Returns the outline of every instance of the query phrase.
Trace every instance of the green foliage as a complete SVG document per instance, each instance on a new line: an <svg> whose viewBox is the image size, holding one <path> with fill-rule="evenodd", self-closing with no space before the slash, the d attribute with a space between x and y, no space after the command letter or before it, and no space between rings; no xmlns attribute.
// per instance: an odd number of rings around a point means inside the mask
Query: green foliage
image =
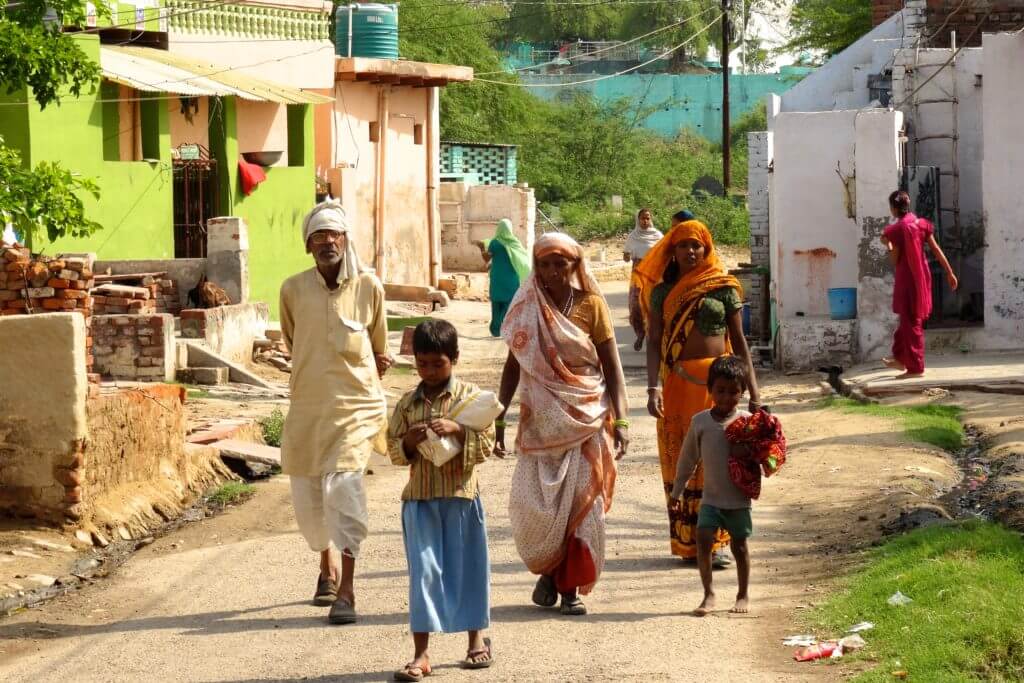
<svg viewBox="0 0 1024 683"><path fill-rule="evenodd" d="M912 681L1024 681L1024 602L1018 598L1024 593L1024 539L1018 534L991 523L973 521L918 530L892 540L871 552L865 565L845 582L844 589L811 614L812 627L839 637L854 623L866 620L875 623L875 628L864 634L868 648L845 656L838 666L852 664L854 681L893 681L893 671L907 671ZM898 590L914 601L903 607L888 606L887 598Z"/></svg>
<svg viewBox="0 0 1024 683"><path fill-rule="evenodd" d="M793 38L782 48L787 51L809 50L822 51L829 56L840 52L871 30L872 26L872 13L870 0L796 0L792 10L790 21L790 30Z"/></svg>
<svg viewBox="0 0 1024 683"><path fill-rule="evenodd" d="M208 497L208 502L217 507L226 507L230 505L240 503L254 495L256 491L255 487L245 482L227 482Z"/></svg>
<svg viewBox="0 0 1024 683"><path fill-rule="evenodd" d="M275 408L268 416L261 420L260 425L265 443L274 447L280 447L285 419L285 415L280 408Z"/></svg>
<svg viewBox="0 0 1024 683"><path fill-rule="evenodd" d="M0 17L0 73L9 93L15 92L28 85L40 106L44 108L66 93L77 96L97 83L101 74L99 64L92 62L71 37L59 31L58 21L51 27L43 23L48 11L52 9L65 25L81 25L85 23L85 4L76 0L21 0L8 4ZM96 3L99 13L109 15L109 7L104 3Z"/></svg>
<svg viewBox="0 0 1024 683"><path fill-rule="evenodd" d="M595 0L591 3L571 5L556 0L535 4L535 0L523 2L513 2L510 10L509 32L512 37L538 43L550 43L581 40L600 40L617 34L623 23L623 10L611 0Z"/></svg>
<svg viewBox="0 0 1024 683"><path fill-rule="evenodd" d="M965 438L963 426L959 419L962 409L958 406L932 404L916 406L891 406L875 404L863 404L850 399L831 397L824 402L827 406L837 408L845 412L855 412L900 421L905 434L913 440L931 444L949 451L955 451L963 447Z"/></svg>
<svg viewBox="0 0 1024 683"><path fill-rule="evenodd" d="M411 316L409 317L387 317L387 327L389 332L395 332L402 331L408 327L414 327L425 321L432 319L426 316Z"/></svg>
<svg viewBox="0 0 1024 683"><path fill-rule="evenodd" d="M66 235L77 237L88 236L101 227L98 223L87 219L81 197L83 193L98 197L98 188L93 181L78 177L57 163L51 162L41 162L31 169L25 167L18 152L3 145L4 138L0 137L0 222L10 221L22 232L33 235L43 231L51 241Z"/></svg>
<svg viewBox="0 0 1024 683"><path fill-rule="evenodd" d="M27 87L41 108L57 102L62 95L78 96L94 87L100 76L100 66L89 59L72 37L59 31L59 25L83 25L85 5L77 0L20 0L6 5L0 17L0 72L7 93L15 93ZM99 229L100 225L86 218L81 195L86 194L98 197L98 187L91 180L78 177L57 163L41 162L33 168L27 167L16 150L5 147L0 137L0 222L9 221L30 237L43 231L51 241L63 236L84 237ZM109 8L102 2L96 3L100 16L109 16ZM43 20L50 15L54 18L54 26L48 26Z"/></svg>
<svg viewBox="0 0 1024 683"><path fill-rule="evenodd" d="M708 142L690 134L669 141L642 128L639 123L652 112L628 101L602 104L566 89L566 100L557 103L542 101L523 88L479 81L444 88L441 101L441 135L443 140L518 144L519 179L532 185L546 214L554 206L558 207L565 229L580 239L618 235L633 228L635 210L645 205L653 208L659 225L666 228L670 214L687 207L708 221L718 240L735 243L744 241L748 235L746 207L730 198L690 196L692 184L701 176L721 177L721 157ZM438 6L433 0L402 0L401 54L408 59L473 66L481 79L515 83L514 76L502 73L501 61L493 46L506 38L499 7L474 8L463 4ZM742 190L746 183L746 146L733 154L733 176ZM546 7L522 3L519 16L541 12ZM608 199L615 194L623 197L623 211L611 210ZM694 3L695 10L681 9L662 25L693 14L700 6ZM561 4L547 8L559 15L581 6ZM631 13L646 5L628 5L615 10ZM642 27L631 27L634 35L645 32Z"/></svg>

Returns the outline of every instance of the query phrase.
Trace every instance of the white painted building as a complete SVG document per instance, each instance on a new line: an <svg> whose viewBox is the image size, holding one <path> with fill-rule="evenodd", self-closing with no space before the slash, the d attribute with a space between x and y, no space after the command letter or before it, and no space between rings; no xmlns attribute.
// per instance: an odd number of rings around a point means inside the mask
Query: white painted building
<svg viewBox="0 0 1024 683"><path fill-rule="evenodd" d="M750 192L752 255L755 261L770 266L777 334L775 345L778 361L786 368L876 360L888 351L896 318L891 314L892 276L878 236L890 220L886 196L909 178L909 168L939 187L937 192L913 179L911 190L936 202L944 247L962 283L955 295L942 283L936 289L936 311L927 333L929 348L993 350L1019 348L1024 335L1024 225L1011 208L1022 200L1011 180L1024 162L1024 139L1013 129L1020 109L1012 106L1024 61L1024 36L1005 34L984 35L983 47L959 51L918 47L917 32L923 20L923 0L909 0L908 6L779 98L769 98L769 132L751 135ZM829 288L857 288L857 319L831 321L827 297Z"/></svg>

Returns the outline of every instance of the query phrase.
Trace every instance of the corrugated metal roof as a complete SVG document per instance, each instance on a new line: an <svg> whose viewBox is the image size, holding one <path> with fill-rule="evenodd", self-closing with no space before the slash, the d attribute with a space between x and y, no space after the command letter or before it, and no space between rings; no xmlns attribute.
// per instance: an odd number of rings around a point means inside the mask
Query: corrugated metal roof
<svg viewBox="0 0 1024 683"><path fill-rule="evenodd" d="M331 102L332 98L288 86L264 79L243 74L234 68L190 59L162 50L140 47L101 46L100 54L103 76L109 80L146 92L162 92L188 96L222 96L233 95L248 100L274 102L284 104L317 104Z"/></svg>

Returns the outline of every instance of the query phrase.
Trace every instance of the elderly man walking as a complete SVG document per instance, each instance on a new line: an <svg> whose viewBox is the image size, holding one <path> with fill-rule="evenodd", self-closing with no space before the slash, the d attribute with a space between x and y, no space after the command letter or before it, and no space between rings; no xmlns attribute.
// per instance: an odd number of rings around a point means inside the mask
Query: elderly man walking
<svg viewBox="0 0 1024 683"><path fill-rule="evenodd" d="M290 478L297 525L312 551L320 553L320 571L312 603L331 607L328 619L331 624L349 624L357 621L353 580L358 548L367 535L368 516L363 476L371 451L386 452L385 431L387 423L385 397L380 379L389 366L383 287L376 276L362 267L351 240L346 215L339 202L328 201L318 205L305 217L302 228L306 251L312 255L316 266L284 281L280 295L281 329L292 356L291 403L282 438L282 469ZM331 550L332 544L341 554L341 570Z"/></svg>

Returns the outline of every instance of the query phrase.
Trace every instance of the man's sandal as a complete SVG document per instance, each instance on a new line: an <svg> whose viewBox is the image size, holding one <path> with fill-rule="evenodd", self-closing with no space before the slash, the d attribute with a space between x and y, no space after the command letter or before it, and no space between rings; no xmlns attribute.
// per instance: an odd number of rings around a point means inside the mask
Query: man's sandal
<svg viewBox="0 0 1024 683"><path fill-rule="evenodd" d="M432 675L432 670L429 665L425 667L415 666L412 662L408 662L401 670L394 672L393 679L397 681L414 682L423 680L423 678Z"/></svg>
<svg viewBox="0 0 1024 683"><path fill-rule="evenodd" d="M495 660L492 647L491 639L484 637L484 648L473 650L468 650L466 658L460 664L461 668L465 669L474 670L483 669L491 667ZM487 659L480 660L475 658L487 654Z"/></svg>
<svg viewBox="0 0 1024 683"><path fill-rule="evenodd" d="M330 576L326 577L321 574L318 578L312 604L316 606L331 606L335 602L338 587L336 582Z"/></svg>

